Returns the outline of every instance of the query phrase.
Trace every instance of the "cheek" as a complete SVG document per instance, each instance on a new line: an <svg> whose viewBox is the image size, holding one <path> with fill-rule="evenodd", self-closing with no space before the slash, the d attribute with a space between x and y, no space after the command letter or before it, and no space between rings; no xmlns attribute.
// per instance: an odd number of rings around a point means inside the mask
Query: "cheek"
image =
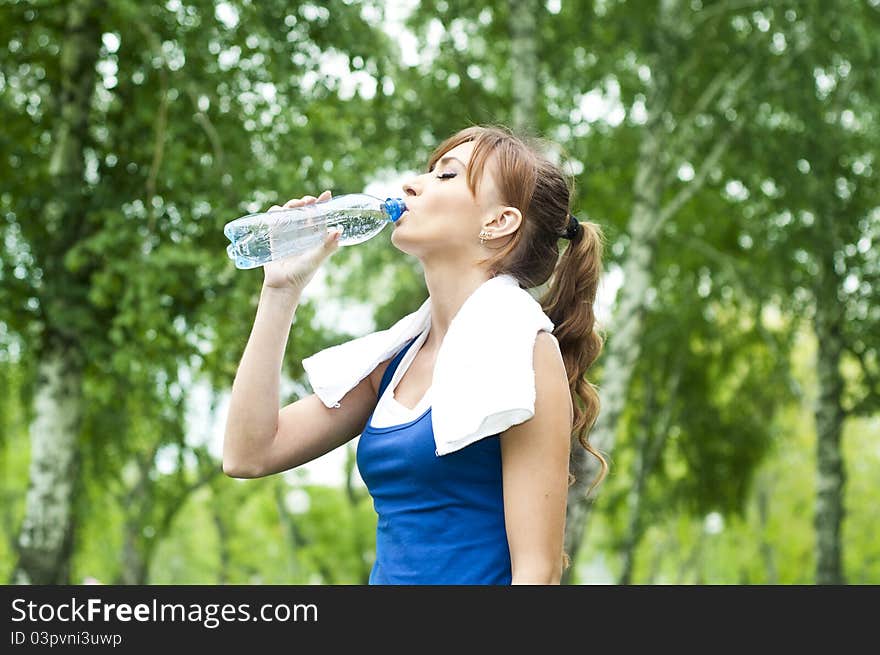
<svg viewBox="0 0 880 655"><path fill-rule="evenodd" d="M458 188L450 192L445 197L437 199L437 209L439 214L445 218L465 226L470 225L479 219L475 218L480 214L480 208L474 199L467 188Z"/></svg>

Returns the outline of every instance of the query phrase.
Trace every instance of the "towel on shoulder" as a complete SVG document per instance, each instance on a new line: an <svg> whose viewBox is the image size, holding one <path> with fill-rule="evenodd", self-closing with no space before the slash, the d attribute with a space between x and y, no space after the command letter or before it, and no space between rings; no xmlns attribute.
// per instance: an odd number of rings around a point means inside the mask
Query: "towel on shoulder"
<svg viewBox="0 0 880 655"><path fill-rule="evenodd" d="M537 301L509 274L500 274L484 282L468 297L452 320L436 357L431 388L432 398L431 417L437 455L444 455L460 449L478 440L501 432L534 416L535 382L533 355L537 333L542 330L552 333L554 326ZM391 358L431 324L431 301L430 296L417 311L404 317L388 329L375 332L323 350L303 360L302 364L314 392L327 407L340 407L339 401L382 362Z"/></svg>

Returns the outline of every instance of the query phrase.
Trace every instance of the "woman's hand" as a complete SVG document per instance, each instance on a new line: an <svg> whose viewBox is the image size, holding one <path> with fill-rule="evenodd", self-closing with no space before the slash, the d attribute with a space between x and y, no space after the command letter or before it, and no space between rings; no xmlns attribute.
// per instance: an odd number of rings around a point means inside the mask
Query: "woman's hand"
<svg viewBox="0 0 880 655"><path fill-rule="evenodd" d="M338 241L341 231L337 229L327 234L321 245L309 251L266 263L263 267L264 271L264 287L276 288L301 292L311 279L324 260L339 248ZM332 193L328 190L317 197L307 195L299 199L292 199L286 202L283 207L273 206L267 211L273 211L312 204L330 199Z"/></svg>

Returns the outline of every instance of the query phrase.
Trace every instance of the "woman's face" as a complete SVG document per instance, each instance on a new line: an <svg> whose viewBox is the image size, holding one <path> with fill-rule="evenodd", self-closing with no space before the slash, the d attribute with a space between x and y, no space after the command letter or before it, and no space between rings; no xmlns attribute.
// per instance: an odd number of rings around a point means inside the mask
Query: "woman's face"
<svg viewBox="0 0 880 655"><path fill-rule="evenodd" d="M472 196L466 180L466 171L474 146L473 142L465 142L449 150L439 158L433 170L408 180L402 187L407 210L394 225L391 241L400 250L417 257L425 263L440 262L470 265L491 253L479 242L479 232L485 227L498 236L515 230L516 226L510 227L511 211L520 214L516 209L502 207L497 200L497 191L490 165L483 171L476 197Z"/></svg>

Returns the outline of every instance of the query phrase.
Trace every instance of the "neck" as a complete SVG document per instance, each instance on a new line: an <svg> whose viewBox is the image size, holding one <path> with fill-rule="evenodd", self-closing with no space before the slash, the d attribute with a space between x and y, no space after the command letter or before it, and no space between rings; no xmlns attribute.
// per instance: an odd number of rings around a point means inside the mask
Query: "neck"
<svg viewBox="0 0 880 655"><path fill-rule="evenodd" d="M422 348L432 352L437 351L453 319L469 296L479 287L491 278L487 272L471 268L463 270L460 266L425 266L424 270L427 289L431 299L431 325L428 337Z"/></svg>

